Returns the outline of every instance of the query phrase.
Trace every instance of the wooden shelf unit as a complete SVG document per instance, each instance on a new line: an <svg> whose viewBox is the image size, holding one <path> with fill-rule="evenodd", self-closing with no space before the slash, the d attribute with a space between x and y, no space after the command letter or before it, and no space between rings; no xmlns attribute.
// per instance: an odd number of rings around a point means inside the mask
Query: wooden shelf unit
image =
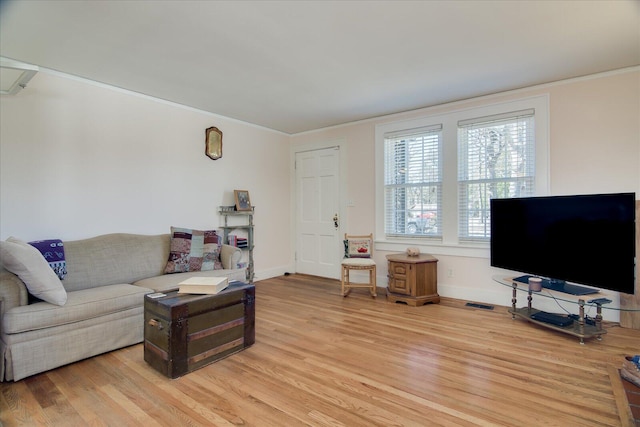
<svg viewBox="0 0 640 427"><path fill-rule="evenodd" d="M254 277L254 261L253 257L254 241L254 228L253 219L255 207L251 207L251 210L245 211L236 211L234 206L219 206L219 214L223 216L224 220L224 225L221 227L223 231L223 242L227 244L229 243L229 235L231 231L239 229L240 230L244 230L247 234L247 248L242 247L241 249L248 252L248 259L246 271L246 279L248 283L253 283ZM231 224L228 219L234 217L239 217L245 220L243 224Z"/></svg>

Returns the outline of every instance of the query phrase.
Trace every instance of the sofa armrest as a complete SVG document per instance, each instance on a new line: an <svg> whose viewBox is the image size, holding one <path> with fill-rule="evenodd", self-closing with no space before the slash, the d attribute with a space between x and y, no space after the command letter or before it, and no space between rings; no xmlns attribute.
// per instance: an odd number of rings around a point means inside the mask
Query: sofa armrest
<svg viewBox="0 0 640 427"><path fill-rule="evenodd" d="M242 250L234 246L223 244L221 247L220 254L221 262L224 269L238 269L237 265L240 261L242 256Z"/></svg>
<svg viewBox="0 0 640 427"><path fill-rule="evenodd" d="M1 319L6 311L14 307L26 305L28 304L28 292L26 286L18 276L2 268L0 271L0 298L3 302L0 306L0 317Z"/></svg>

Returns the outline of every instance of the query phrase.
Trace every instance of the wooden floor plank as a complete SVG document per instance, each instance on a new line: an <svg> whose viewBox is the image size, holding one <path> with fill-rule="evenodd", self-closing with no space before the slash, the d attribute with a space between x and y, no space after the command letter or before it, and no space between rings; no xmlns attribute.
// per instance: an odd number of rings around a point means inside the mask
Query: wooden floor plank
<svg viewBox="0 0 640 427"><path fill-rule="evenodd" d="M26 381L8 384L0 383L0 422L3 422L5 426L14 425L44 425L46 421L43 408L39 404L37 400L28 387Z"/></svg>
<svg viewBox="0 0 640 427"><path fill-rule="evenodd" d="M621 328L612 323L604 324L608 331L601 341L593 339L581 346L576 338L551 331L509 316L506 306L485 310L465 306L463 301L442 298L441 303L416 307L387 302L382 295L373 300L366 290L354 289L346 299L341 296L339 281L292 274L256 283L256 342L252 347L177 379L168 379L145 364L141 343L19 381L0 384L0 420L4 426L43 425L57 426L76 425L161 426L175 425L312 426L569 426L619 426L627 415L609 376L621 366L624 355L640 353L640 331Z"/></svg>

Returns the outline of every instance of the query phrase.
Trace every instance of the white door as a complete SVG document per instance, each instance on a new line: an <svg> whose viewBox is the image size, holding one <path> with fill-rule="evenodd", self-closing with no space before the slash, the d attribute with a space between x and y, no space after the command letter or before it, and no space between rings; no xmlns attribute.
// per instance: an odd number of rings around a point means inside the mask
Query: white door
<svg viewBox="0 0 640 427"><path fill-rule="evenodd" d="M339 147L328 148L296 153L295 174L296 178L296 228L297 232L296 241L296 272L305 274L338 279L340 275L340 262L342 258L343 250L339 224L340 204L339 177L340 155Z"/></svg>

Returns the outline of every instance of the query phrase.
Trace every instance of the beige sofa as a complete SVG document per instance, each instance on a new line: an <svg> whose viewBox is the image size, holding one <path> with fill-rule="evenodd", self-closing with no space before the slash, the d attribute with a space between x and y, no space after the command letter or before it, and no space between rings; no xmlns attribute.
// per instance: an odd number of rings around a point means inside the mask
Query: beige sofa
<svg viewBox="0 0 640 427"><path fill-rule="evenodd" d="M143 341L143 303L145 294L175 288L184 279L195 276L226 276L231 280L245 281L245 269L235 269L241 257L240 249L225 244L220 247L220 257L223 269L168 274L164 273L170 249L170 234L152 236L129 234L109 234L82 240L64 242L67 274L62 283L66 292L66 301L62 306L46 302L29 303L27 287L19 277L3 268L0 271L0 380L17 380L76 361Z"/></svg>

